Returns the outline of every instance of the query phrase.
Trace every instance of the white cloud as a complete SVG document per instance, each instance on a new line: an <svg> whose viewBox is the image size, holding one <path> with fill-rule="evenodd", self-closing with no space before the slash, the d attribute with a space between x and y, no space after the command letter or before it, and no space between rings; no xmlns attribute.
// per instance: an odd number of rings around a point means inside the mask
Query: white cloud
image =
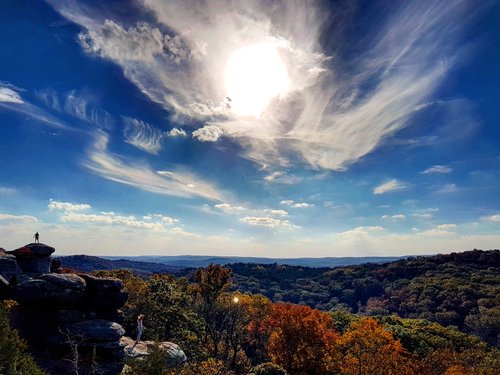
<svg viewBox="0 0 500 375"><path fill-rule="evenodd" d="M436 193L441 194L455 193L456 192L459 190L456 184L447 184L436 190Z"/></svg>
<svg viewBox="0 0 500 375"><path fill-rule="evenodd" d="M300 228L297 226L292 224L287 220L282 220L267 216L263 216L259 217L255 216L247 216L239 220L245 223L250 225L257 226L261 226L271 228L293 229Z"/></svg>
<svg viewBox="0 0 500 375"><path fill-rule="evenodd" d="M384 194L388 192L396 191L405 189L408 187L402 182L397 180L397 179L393 179L376 187L373 191L373 193L377 195Z"/></svg>
<svg viewBox="0 0 500 375"><path fill-rule="evenodd" d="M4 84L0 81L0 102L8 103L23 104L24 102L19 93L20 92L15 91L13 86Z"/></svg>
<svg viewBox="0 0 500 375"><path fill-rule="evenodd" d="M456 224L441 224L436 226L436 229L441 230L454 230L458 227L457 226Z"/></svg>
<svg viewBox="0 0 500 375"><path fill-rule="evenodd" d="M266 209L262 210L263 213L268 215L277 216L287 216L288 214L289 213L285 210L277 209Z"/></svg>
<svg viewBox="0 0 500 375"><path fill-rule="evenodd" d="M30 215L15 215L3 213L0 213L0 221L16 222L23 223L33 222L37 222L39 220L35 217Z"/></svg>
<svg viewBox="0 0 500 375"><path fill-rule="evenodd" d="M83 211L88 210L92 207L91 206L87 204L73 204L75 203L56 201L51 199L49 204L48 205L49 210L52 211L64 211L68 212Z"/></svg>
<svg viewBox="0 0 500 375"><path fill-rule="evenodd" d="M159 232L167 230L169 226L179 222L178 220L170 217L159 214L152 214L147 216L141 220L132 215L126 216L116 214L112 212L102 212L99 214L87 214L71 211L66 211L58 218L62 222L72 222L86 224L111 225L118 226L126 228L143 229ZM179 232L179 228L175 231Z"/></svg>
<svg viewBox="0 0 500 375"><path fill-rule="evenodd" d="M5 187L1 187L0 185L0 195L4 195L5 196L9 195L13 195L17 193L17 190L13 188Z"/></svg>
<svg viewBox="0 0 500 375"><path fill-rule="evenodd" d="M166 134L170 137L183 137L187 136L187 133L182 129L181 129L174 127Z"/></svg>
<svg viewBox="0 0 500 375"><path fill-rule="evenodd" d="M430 213L413 213L412 216L413 217L417 219L422 219L427 220L432 218L434 216Z"/></svg>
<svg viewBox="0 0 500 375"><path fill-rule="evenodd" d="M171 171L159 171L155 172L145 165L136 163L126 162L120 158L107 152L108 135L99 130L96 135L95 143L89 152L88 157L83 164L90 170L107 179L127 185L135 187L142 190L160 194L188 198L198 197L213 200L223 201L224 194L211 184L188 172L179 170Z"/></svg>
<svg viewBox="0 0 500 375"><path fill-rule="evenodd" d="M161 143L166 134L156 129L151 125L143 121L129 117L123 117L125 142L130 144L142 150L155 155L161 150Z"/></svg>
<svg viewBox="0 0 500 375"><path fill-rule="evenodd" d="M396 214L394 215L385 215L381 216L382 219L387 220L389 219L399 221L407 219L405 218L407 217L403 214Z"/></svg>
<svg viewBox="0 0 500 375"><path fill-rule="evenodd" d="M482 217L481 219L485 221L496 222L500 222L500 213L498 214L496 214L489 216Z"/></svg>
<svg viewBox="0 0 500 375"><path fill-rule="evenodd" d="M283 171L276 171L264 177L264 180L268 182L275 183L279 183L289 185L297 184L304 180L300 177L293 175L291 175Z"/></svg>
<svg viewBox="0 0 500 375"><path fill-rule="evenodd" d="M208 125L196 130L192 133L192 137L197 139L202 142L216 142L223 134L223 133L222 129L217 126L213 125Z"/></svg>
<svg viewBox="0 0 500 375"><path fill-rule="evenodd" d="M435 165L421 172L421 174L436 174L436 173L440 174L449 173L453 171L453 169L447 166L443 165Z"/></svg>
<svg viewBox="0 0 500 375"><path fill-rule="evenodd" d="M347 43L343 26L329 31L328 38L360 52L346 68L335 59L329 59L321 47L320 39L325 35L324 22L332 18L321 2L276 1L271 8L264 2L250 2L222 3L215 8L211 2L143 0L144 14L152 14L162 26L142 22L126 27L113 20L104 20L100 7L83 6L71 1L49 0L56 10L85 29L80 35L81 47L89 53L111 60L122 68L125 76L153 101L174 114L173 121L186 123L191 120L217 123L224 134L242 145L244 156L258 163L283 166L302 161L317 169L343 170L377 148L389 136L405 126L417 107L421 108L445 77L447 69L463 56L464 50L459 48L457 41L461 31L476 13L470 11L468 2L441 2L423 1L405 2L394 7L370 34ZM234 51L257 42L271 44L276 48L287 67L290 82L289 94L274 100L259 118L235 117L223 102L227 94L224 85L225 71L228 59Z"/></svg>
<svg viewBox="0 0 500 375"><path fill-rule="evenodd" d="M314 204L303 202L296 202L293 200L283 200L279 203L293 208L309 208L314 207Z"/></svg>
<svg viewBox="0 0 500 375"><path fill-rule="evenodd" d="M345 240L351 240L358 241L363 238L379 233L386 231L382 226L361 226L342 232L334 234Z"/></svg>
<svg viewBox="0 0 500 375"><path fill-rule="evenodd" d="M214 205L214 209L215 208L229 214L236 214L241 213L247 211L247 209L243 207L239 206L233 206L227 203L220 203L222 204L218 204Z"/></svg>

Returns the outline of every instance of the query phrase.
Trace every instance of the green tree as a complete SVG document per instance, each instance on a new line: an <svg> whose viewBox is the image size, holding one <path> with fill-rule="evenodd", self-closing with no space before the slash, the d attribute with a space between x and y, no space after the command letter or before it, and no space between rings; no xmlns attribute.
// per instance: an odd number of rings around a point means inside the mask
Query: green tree
<svg viewBox="0 0 500 375"><path fill-rule="evenodd" d="M41 370L27 351L27 347L24 341L19 336L18 332L10 327L9 318L9 309L16 304L12 301L1 301L0 306L0 374L5 375L47 375L42 369Z"/></svg>

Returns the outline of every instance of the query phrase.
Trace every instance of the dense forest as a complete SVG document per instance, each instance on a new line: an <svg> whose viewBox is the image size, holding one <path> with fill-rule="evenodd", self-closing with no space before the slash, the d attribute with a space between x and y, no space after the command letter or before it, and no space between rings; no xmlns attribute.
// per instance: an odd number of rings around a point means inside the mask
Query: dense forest
<svg viewBox="0 0 500 375"><path fill-rule="evenodd" d="M463 253L406 259L381 265L368 264L330 269L277 265L235 264L228 267L213 265L198 269L183 277L164 274L142 277L127 270L95 271L95 275L122 279L129 296L123 311L123 325L128 335L135 338L138 314L145 314L143 340L172 341L180 345L190 359L188 365L178 369L166 369L160 348L146 360L129 362L127 374L166 375L251 375L422 374L439 375L496 374L500 364L500 353L497 347L500 328L499 298L500 278L500 251L473 251ZM5 325L7 309L3 309L0 321L4 334L17 343L17 335ZM21 343L17 344L19 356L31 367L31 362ZM3 360L9 357L5 344L0 344L0 374Z"/></svg>
<svg viewBox="0 0 500 375"><path fill-rule="evenodd" d="M234 264L230 266L234 274L235 288L244 292L263 294L273 301L280 301L306 305L322 310L340 310L372 316L396 314L401 317L425 319L446 326L456 326L461 330L478 336L491 345L498 346L498 335L500 331L500 250L485 251L474 250L466 252L424 257L414 257L384 264L368 264L333 268L313 268L279 265Z"/></svg>
<svg viewBox="0 0 500 375"><path fill-rule="evenodd" d="M199 269L186 278L160 274L144 280L128 271L100 271L98 275L115 276L123 280L130 294L125 310L125 329L134 332L136 314L145 313L146 334L150 339L175 341L184 348L190 359L190 366L180 370L180 374L382 374L495 374L500 365L500 355L497 349L500 317L498 304L500 251L474 251L465 253L413 258L381 265L365 265L325 269L270 265L234 264L231 268L215 265ZM144 367L140 367L137 373L144 373Z"/></svg>

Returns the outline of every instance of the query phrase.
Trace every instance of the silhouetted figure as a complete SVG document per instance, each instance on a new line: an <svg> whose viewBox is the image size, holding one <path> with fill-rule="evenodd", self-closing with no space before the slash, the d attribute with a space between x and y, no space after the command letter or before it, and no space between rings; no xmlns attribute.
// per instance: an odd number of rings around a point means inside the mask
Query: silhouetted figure
<svg viewBox="0 0 500 375"><path fill-rule="evenodd" d="M34 236L35 242L35 243L39 243L39 234L37 231Z"/></svg>

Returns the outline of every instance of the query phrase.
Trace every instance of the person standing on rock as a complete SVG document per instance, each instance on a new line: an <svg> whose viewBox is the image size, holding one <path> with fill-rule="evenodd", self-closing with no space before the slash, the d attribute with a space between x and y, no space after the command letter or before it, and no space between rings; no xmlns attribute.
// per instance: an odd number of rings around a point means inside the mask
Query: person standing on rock
<svg viewBox="0 0 500 375"><path fill-rule="evenodd" d="M39 234L37 231L34 236L33 236L35 240L35 243L39 243Z"/></svg>
<svg viewBox="0 0 500 375"><path fill-rule="evenodd" d="M139 314L137 318L137 328L138 332L137 334L137 338L135 342L134 347L141 339L141 338L143 331L143 320L144 316L143 314Z"/></svg>

